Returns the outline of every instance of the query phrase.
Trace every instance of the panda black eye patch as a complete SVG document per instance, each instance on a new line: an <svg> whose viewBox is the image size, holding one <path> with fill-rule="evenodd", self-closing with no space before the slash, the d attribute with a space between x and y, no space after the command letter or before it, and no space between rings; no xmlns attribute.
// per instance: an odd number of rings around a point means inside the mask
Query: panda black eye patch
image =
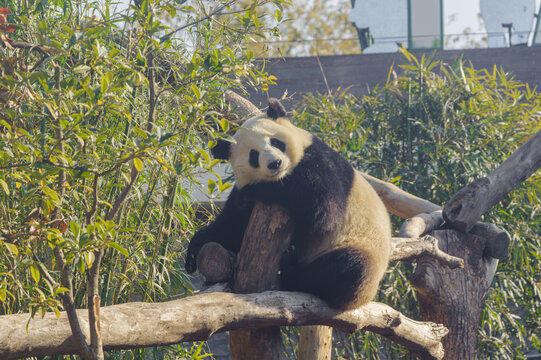
<svg viewBox="0 0 541 360"><path fill-rule="evenodd" d="M272 146L278 149L283 152L285 152L286 146L286 144L282 141L276 138L271 138L270 142L271 146Z"/></svg>
<svg viewBox="0 0 541 360"><path fill-rule="evenodd" d="M255 150L251 150L249 156L249 162L252 167L257 168L259 167L259 152Z"/></svg>

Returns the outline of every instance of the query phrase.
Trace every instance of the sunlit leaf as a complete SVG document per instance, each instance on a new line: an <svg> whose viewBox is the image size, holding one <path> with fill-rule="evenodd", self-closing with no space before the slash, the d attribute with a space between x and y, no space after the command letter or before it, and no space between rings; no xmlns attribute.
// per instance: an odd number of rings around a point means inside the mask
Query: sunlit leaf
<svg viewBox="0 0 541 360"><path fill-rule="evenodd" d="M122 254L127 257L129 257L129 252L123 247L119 244L115 242L110 242L106 245L108 246L112 248L113 248L118 251Z"/></svg>
<svg viewBox="0 0 541 360"><path fill-rule="evenodd" d="M139 158L134 158L133 161L134 167L135 167L138 172L139 170L139 172L143 170L143 161Z"/></svg>
<svg viewBox="0 0 541 360"><path fill-rule="evenodd" d="M38 268L37 265L33 264L30 267L30 269L31 275L35 282L38 283L40 279L40 273Z"/></svg>
<svg viewBox="0 0 541 360"><path fill-rule="evenodd" d="M17 246L14 244L6 242L0 241L0 244L3 244L8 250L10 252L14 255L17 256L19 252Z"/></svg>
<svg viewBox="0 0 541 360"><path fill-rule="evenodd" d="M2 189L6 195L10 195L10 192L8 184L2 179L0 179L0 185L2 188Z"/></svg>

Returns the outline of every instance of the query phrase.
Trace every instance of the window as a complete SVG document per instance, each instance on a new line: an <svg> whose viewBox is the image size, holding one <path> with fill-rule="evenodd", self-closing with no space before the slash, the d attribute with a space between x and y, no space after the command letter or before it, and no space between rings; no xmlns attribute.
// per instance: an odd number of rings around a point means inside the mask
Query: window
<svg viewBox="0 0 541 360"><path fill-rule="evenodd" d="M408 47L411 49L417 49L442 48L443 44L443 0L408 0Z"/></svg>

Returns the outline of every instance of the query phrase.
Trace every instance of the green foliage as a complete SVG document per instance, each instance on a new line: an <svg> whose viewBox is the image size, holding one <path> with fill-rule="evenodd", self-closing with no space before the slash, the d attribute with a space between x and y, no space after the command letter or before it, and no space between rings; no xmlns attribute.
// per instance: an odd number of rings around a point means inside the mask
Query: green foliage
<svg viewBox="0 0 541 360"><path fill-rule="evenodd" d="M361 53L360 44L355 27L349 22L349 14L351 10L351 2L347 0L334 1L314 0L292 1L290 6L284 6L282 11L275 14L272 19L268 18L269 25L273 24L280 35L279 41L264 41L264 39L257 39L255 44L249 46L259 58L291 56L328 55ZM241 0L241 2L247 2L247 0Z"/></svg>
<svg viewBox="0 0 541 360"><path fill-rule="evenodd" d="M218 1L214 9L202 2L192 6L185 1L145 0L132 2L128 9L116 13L112 2L82 1L3 1L0 6L12 10L8 20L17 27L9 36L14 47L3 49L0 85L0 314L58 312L64 307L61 299L72 295L77 308L87 305L90 270L100 266L99 291L102 306L134 300L159 301L189 294L193 290L181 267L184 247L196 224L189 194L196 174L203 169L211 171L214 164L205 150L208 142L217 137L216 130L226 131L230 125L224 113L223 89L247 86L267 87L274 79L254 66L252 53L246 50L246 42L255 34L261 37L273 36L277 30L266 28L261 18L268 15L255 12L259 1L252 1L244 7L231 7L232 2ZM221 192L228 186L217 176L211 183ZM273 17L280 13L280 1L276 0Z"/></svg>
<svg viewBox="0 0 541 360"><path fill-rule="evenodd" d="M293 114L298 125L317 134L347 157L359 169L396 184L408 192L438 204L444 204L461 188L476 178L487 175L541 127L541 95L514 80L500 69L476 70L458 60L453 64L442 64L424 56L419 60L405 50L406 63L401 66L400 76L394 76L394 69L390 69L388 83L373 90L361 99L354 98L345 91L331 95L307 95ZM513 240L509 257L500 262L486 305L479 333L479 359L518 359L530 348L540 349L541 320L541 219L538 215L541 204L541 175L538 171L485 216L485 220L504 228L511 234ZM418 319L416 296L408 281L412 268L409 264L394 265L383 282L380 294L382 301ZM337 357L380 359L385 353L391 359L405 356L402 349L370 333L352 335L351 340L339 339L343 347L337 351ZM399 228L399 220L394 218L394 228Z"/></svg>

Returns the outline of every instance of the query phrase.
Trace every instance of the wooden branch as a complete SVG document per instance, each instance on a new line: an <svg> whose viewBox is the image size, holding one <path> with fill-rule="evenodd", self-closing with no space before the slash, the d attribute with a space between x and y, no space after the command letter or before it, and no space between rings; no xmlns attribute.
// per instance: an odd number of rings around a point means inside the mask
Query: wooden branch
<svg viewBox="0 0 541 360"><path fill-rule="evenodd" d="M107 214L105 218L107 220L113 220L115 216L116 216L130 193L132 188L139 176L139 171L133 166L132 166L130 178L130 182L125 184L120 193L117 197L113 205L113 206Z"/></svg>
<svg viewBox="0 0 541 360"><path fill-rule="evenodd" d="M440 226L443 219L440 219L442 207L408 193L392 184L373 177L365 173L359 172L373 187L381 198L389 212L404 219L409 219L401 237L412 237L416 238L435 229ZM481 222L476 222L470 232L475 235L487 239L486 245L485 254L497 259L502 259L507 256L510 237L508 233L504 230L499 228L495 225ZM428 213L431 215L425 215L422 213Z"/></svg>
<svg viewBox="0 0 541 360"><path fill-rule="evenodd" d="M99 295L99 276L101 263L104 253L104 248L102 247L95 251L94 254L95 259L90 268L86 270L87 280L87 304L89 317L90 345L92 352L92 359L100 360L104 360L103 347L103 343L101 334L100 313L100 303L101 299Z"/></svg>
<svg viewBox="0 0 541 360"><path fill-rule="evenodd" d="M541 130L534 135L491 173L486 177L478 179L473 182L456 193L454 197L448 202L443 211L444 218L456 228L464 232L469 232L482 215L504 198L516 187L532 175L535 171L541 167Z"/></svg>
<svg viewBox="0 0 541 360"><path fill-rule="evenodd" d="M321 324L334 327L347 332L352 332L363 329L373 331L397 342L424 359L441 359L443 355L441 340L448 332L442 325L418 322L408 318L386 305L373 302L354 310L342 312L328 307L322 300L310 295L299 293L269 291L263 293L251 294L209 293L163 303L128 303L100 308L102 337L105 350L137 348L175 344L181 342L203 340L218 332L244 328L258 328L272 326L297 326ZM14 359L22 357L78 353L80 347L73 339L66 313L62 312L58 320L54 313L48 313L42 318L37 317L30 321L27 334L26 326L30 314L0 315L0 359ZM88 313L84 310L76 311L88 340Z"/></svg>
<svg viewBox="0 0 541 360"><path fill-rule="evenodd" d="M506 257L509 251L509 246L511 239L510 235L504 230L499 228L495 225L490 223L477 222L469 233L485 239L486 239L485 248L484 250L486 255L496 259L502 259Z"/></svg>
<svg viewBox="0 0 541 360"><path fill-rule="evenodd" d="M232 110L239 116L239 120L242 121L249 118L254 116L263 114L263 112L249 101L243 97L236 93L228 89L225 93L225 100L230 106Z"/></svg>
<svg viewBox="0 0 541 360"><path fill-rule="evenodd" d="M293 223L284 209L277 205L265 205L259 202L255 204L243 238L241 248L237 257L238 263L232 285L233 293L255 293L279 288L279 266L282 255L289 246L294 227ZM280 327L267 327L258 329L243 329L230 332L231 359L236 360L246 359L275 360L283 359Z"/></svg>
<svg viewBox="0 0 541 360"><path fill-rule="evenodd" d="M456 268L463 267L463 259L452 256L439 249L437 241L434 237L428 235L420 238L398 237L392 237L392 253L390 259L392 261L412 261L421 256L428 256L438 260L452 269ZM233 277L233 270L235 262L235 255L229 252L218 243L209 243L202 247L198 255L197 262L197 266L200 272L209 283L230 281ZM263 266L259 263L252 266Z"/></svg>
<svg viewBox="0 0 541 360"><path fill-rule="evenodd" d="M92 352L90 347L85 339L84 331L81 325L79 311L76 309L73 296L73 279L70 266L67 264L62 250L58 246L53 249L57 265L60 269L62 286L68 289L68 291L59 294L66 310L64 313L68 320L71 338L75 348L71 353L81 354L86 359L91 359L92 355Z"/></svg>
<svg viewBox="0 0 541 360"><path fill-rule="evenodd" d="M437 239L429 235L427 235L421 238L392 238L393 251L390 260L393 261L411 261L423 256L431 257L452 269L464 267L464 262L461 258L452 256L446 253L439 248Z"/></svg>
<svg viewBox="0 0 541 360"><path fill-rule="evenodd" d="M429 201L425 200L414 195L410 194L394 185L359 171L359 172L372 186L376 191L384 203L389 212L403 219L408 219L421 213L438 211L442 209L441 206L434 204Z"/></svg>
<svg viewBox="0 0 541 360"><path fill-rule="evenodd" d="M33 44L23 41L11 41L9 44L14 48L29 50L29 52L36 51L40 52L41 54L45 56L49 56L60 53L60 51L54 48L45 45L41 45Z"/></svg>
<svg viewBox="0 0 541 360"><path fill-rule="evenodd" d="M78 345L79 350L75 353L81 354L84 359L89 360L93 359L94 354L91 347L84 337L75 306L73 294L73 278L71 270L71 265L65 260L64 251L57 245L53 250L57 264L60 269L61 283L69 291L59 294L68 317L71 331L74 339ZM65 148L63 139L64 137L63 127L58 119L54 118L53 114L50 115L57 123L56 136L59 146L59 152L63 155ZM60 169L58 174L57 189L61 199L64 198L66 187L66 173L64 169ZM61 74L59 64L55 64L54 68L55 76L55 88L58 92L60 88ZM62 220L60 205L53 209L52 218L56 220Z"/></svg>
<svg viewBox="0 0 541 360"><path fill-rule="evenodd" d="M443 224L444 220L442 214L442 209L429 213L422 213L408 219L403 223L400 229L399 236L407 238L418 238L427 233L433 230L437 229Z"/></svg>
<svg viewBox="0 0 541 360"><path fill-rule="evenodd" d="M260 292L266 290L279 289L279 264L282 256L289 246L291 236L294 229L294 224L285 210L277 205L265 205L258 202L254 206L250 220L246 229L241 248L238 255L238 266L232 288L234 293L245 293Z"/></svg>
<svg viewBox="0 0 541 360"><path fill-rule="evenodd" d="M236 255L228 251L218 243L210 242L201 247L197 256L196 263L197 261L197 268L204 277L207 283L214 284L212 283L228 282L232 279L234 271L236 259Z"/></svg>
<svg viewBox="0 0 541 360"><path fill-rule="evenodd" d="M299 338L298 351L298 360L330 360L331 358L333 341L332 340L332 336L333 328L328 326L303 326L301 330Z"/></svg>

